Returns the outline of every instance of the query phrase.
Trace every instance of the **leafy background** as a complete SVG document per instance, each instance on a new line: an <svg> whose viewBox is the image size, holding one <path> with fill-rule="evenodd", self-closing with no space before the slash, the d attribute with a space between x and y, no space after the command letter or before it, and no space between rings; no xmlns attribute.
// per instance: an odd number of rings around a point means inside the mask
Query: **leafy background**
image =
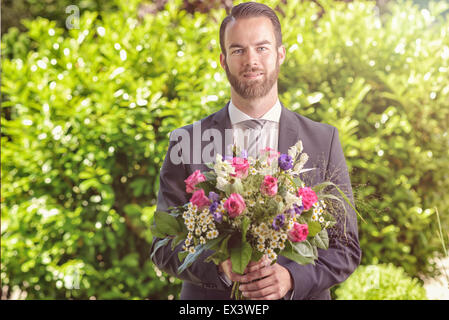
<svg viewBox="0 0 449 320"><path fill-rule="evenodd" d="M2 2L1 167L1 267L2 299L179 299L180 281L161 272L150 262L149 253L152 237L150 230L157 197L159 171L168 146L168 135L173 129L191 123L222 108L229 98L229 85L219 63L219 25L234 1L98 1L21 0ZM338 128L349 168L357 206L367 223L358 220L364 266L379 265L376 272L414 280L403 281L405 288L421 286L423 278L439 275L432 258L443 256L442 242L446 241L449 218L449 135L449 4L445 1L273 1L263 1L277 10L282 26L287 55L279 80L280 99L289 109ZM366 292L366 287L351 278L341 286L333 288L333 297L348 298L348 292ZM79 29L68 29L66 7L75 4L79 9ZM391 298L424 298L418 289L404 289L412 294L399 296L393 288ZM369 279L373 269L362 267L353 277ZM436 207L443 226L443 238L439 237Z"/></svg>

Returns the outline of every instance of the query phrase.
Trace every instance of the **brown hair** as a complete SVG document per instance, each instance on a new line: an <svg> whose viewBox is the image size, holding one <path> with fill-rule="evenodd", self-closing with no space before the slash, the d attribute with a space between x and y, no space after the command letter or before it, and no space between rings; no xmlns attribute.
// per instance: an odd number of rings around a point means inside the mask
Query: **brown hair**
<svg viewBox="0 0 449 320"><path fill-rule="evenodd" d="M226 52L224 41L225 31L227 26L229 22L235 19L242 18L246 18L264 16L270 19L272 23L275 35L277 48L282 44L282 37L281 26L278 18L275 12L271 8L264 4L253 2L246 2L233 7L230 14L222 21L220 28L220 34L219 32L221 50L224 55Z"/></svg>

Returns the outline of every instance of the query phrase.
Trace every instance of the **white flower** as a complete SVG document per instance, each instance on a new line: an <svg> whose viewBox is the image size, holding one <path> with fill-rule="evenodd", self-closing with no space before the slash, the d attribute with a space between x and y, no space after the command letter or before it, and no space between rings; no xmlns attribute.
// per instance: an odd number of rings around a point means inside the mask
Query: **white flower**
<svg viewBox="0 0 449 320"><path fill-rule="evenodd" d="M225 191L226 187L229 183L226 178L221 177L217 177L217 181L216 188L222 191Z"/></svg>
<svg viewBox="0 0 449 320"><path fill-rule="evenodd" d="M294 174L299 174L304 166L306 162L307 162L309 157L308 156L306 153L302 153L304 154L301 154L299 161L294 167L293 170Z"/></svg>
<svg viewBox="0 0 449 320"><path fill-rule="evenodd" d="M294 194L289 192L287 192L285 196L285 202L286 208L292 208L293 206L293 204L297 204L299 206L303 205L302 204L302 197L298 197Z"/></svg>
<svg viewBox="0 0 449 320"><path fill-rule="evenodd" d="M322 217L320 217L319 220L320 223L324 223L324 218Z"/></svg>
<svg viewBox="0 0 449 320"><path fill-rule="evenodd" d="M295 145L295 146L298 150L299 153L302 153L303 149L303 145L301 140L299 140Z"/></svg>
<svg viewBox="0 0 449 320"><path fill-rule="evenodd" d="M296 159L296 158L298 154L298 150L296 146L296 145L292 146L288 149L288 154L292 159Z"/></svg>
<svg viewBox="0 0 449 320"><path fill-rule="evenodd" d="M193 254L194 253L196 252L195 248L193 246L189 248L189 253Z"/></svg>

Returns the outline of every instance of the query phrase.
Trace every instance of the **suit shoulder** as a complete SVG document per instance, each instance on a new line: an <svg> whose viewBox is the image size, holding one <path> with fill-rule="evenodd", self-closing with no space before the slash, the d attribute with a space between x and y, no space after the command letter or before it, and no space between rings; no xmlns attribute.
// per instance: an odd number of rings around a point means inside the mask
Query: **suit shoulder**
<svg viewBox="0 0 449 320"><path fill-rule="evenodd" d="M219 111L216 112L211 114L201 119L196 121L193 123L174 129L172 132L178 131L183 131L192 132L193 130L194 123L201 123L201 126L207 127L207 128L211 126L212 122L214 117Z"/></svg>
<svg viewBox="0 0 449 320"><path fill-rule="evenodd" d="M288 110L297 120L298 122L303 128L312 130L320 132L322 134L328 135L332 135L336 129L337 128L329 124L315 121L294 111Z"/></svg>

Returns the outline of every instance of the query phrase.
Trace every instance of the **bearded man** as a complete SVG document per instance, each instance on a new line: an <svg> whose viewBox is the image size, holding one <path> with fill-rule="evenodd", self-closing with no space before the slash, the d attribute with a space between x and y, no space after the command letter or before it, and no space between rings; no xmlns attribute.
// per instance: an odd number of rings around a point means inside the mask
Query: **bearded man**
<svg viewBox="0 0 449 320"><path fill-rule="evenodd" d="M353 198L350 180L337 129L331 125L315 122L283 106L278 97L278 74L287 54L282 42L281 25L275 12L264 4L249 2L233 7L229 16L224 19L220 28L220 43L221 47L220 62L226 73L231 86L230 101L219 111L195 123L173 131L170 137L170 144L160 174L160 187L157 206L157 211L166 211L169 206L181 206L190 200L183 181L198 169L204 172L210 170L205 166L217 153L229 155L229 146L235 145L247 152L247 156L257 157L260 150L268 148L285 154L300 138L310 161L316 168L305 179L311 183L317 184L324 181L331 181L345 190L352 203ZM151 252L153 261L159 269L183 280L181 299L230 299L232 281L239 281L242 294L249 299L330 299L330 288L346 279L360 263L361 251L359 246L356 215L348 205L345 220L339 219L334 229L341 232L331 232L329 250L318 249L319 256L315 264L303 266L280 255L275 263L270 265L270 260L264 257L259 261L250 263L242 275L233 273L231 261L227 260L217 266L212 262L203 262L212 252L206 250L189 268L178 275L177 270L181 263L178 258L182 243L172 251L170 245L156 246L160 239L154 238ZM212 151L204 142L213 141L213 156L204 158L205 151ZM185 141L180 148L178 137ZM338 236L344 232L344 237Z"/></svg>

